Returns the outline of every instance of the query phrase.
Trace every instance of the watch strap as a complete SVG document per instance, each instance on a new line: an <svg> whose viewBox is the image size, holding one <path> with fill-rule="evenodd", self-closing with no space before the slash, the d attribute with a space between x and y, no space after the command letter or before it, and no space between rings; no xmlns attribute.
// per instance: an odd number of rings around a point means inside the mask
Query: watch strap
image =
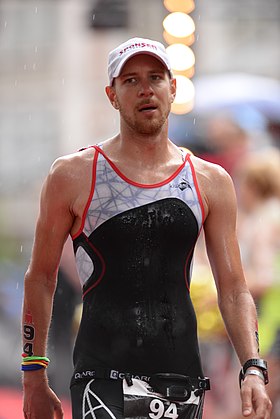
<svg viewBox="0 0 280 419"><path fill-rule="evenodd" d="M249 375L255 375L259 377L264 381L262 382L265 382L265 378L263 372L259 370L254 369L250 369L249 371L248 369L244 375L244 378Z"/></svg>
<svg viewBox="0 0 280 419"><path fill-rule="evenodd" d="M265 360L256 358L254 358L246 361L240 371L239 378L239 384L241 388L241 382L244 380L246 373L247 370L252 367L256 367L260 369L264 378L264 382L266 385L269 381L268 376L267 366L267 362ZM253 374L256 375L258 374Z"/></svg>
<svg viewBox="0 0 280 419"><path fill-rule="evenodd" d="M253 367L257 367L263 370L267 370L267 362L265 360L256 358L257 359L250 359L245 362L243 366L243 370L244 374L246 372L248 368Z"/></svg>

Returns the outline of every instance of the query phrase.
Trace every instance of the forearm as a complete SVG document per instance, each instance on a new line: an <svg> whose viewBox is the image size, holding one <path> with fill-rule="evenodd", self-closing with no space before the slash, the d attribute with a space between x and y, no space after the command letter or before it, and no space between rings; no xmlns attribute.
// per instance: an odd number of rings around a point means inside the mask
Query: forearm
<svg viewBox="0 0 280 419"><path fill-rule="evenodd" d="M257 315L255 305L252 297L249 291L243 290L244 291L237 292L229 297L219 300L219 306L229 337L242 366L248 359L255 358L259 358L258 350L259 350L258 344Z"/></svg>
<svg viewBox="0 0 280 419"><path fill-rule="evenodd" d="M28 271L25 277L24 296L22 320L23 353L27 356L46 356L48 333L51 319L53 298L56 282L56 277L49 278L45 275L41 274L35 274L29 271ZM41 378L46 375L44 369L37 371L30 371L24 372L24 382L30 379Z"/></svg>

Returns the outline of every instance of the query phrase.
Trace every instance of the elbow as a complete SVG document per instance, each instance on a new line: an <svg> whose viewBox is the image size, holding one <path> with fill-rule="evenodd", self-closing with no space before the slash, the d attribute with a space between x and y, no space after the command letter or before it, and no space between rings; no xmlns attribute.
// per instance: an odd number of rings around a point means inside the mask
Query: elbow
<svg viewBox="0 0 280 419"><path fill-rule="evenodd" d="M248 288L246 287L242 287L242 289L235 290L233 289L232 291L225 294L219 293L218 296L218 305L221 312L227 311L231 307L235 306L236 307L243 306L243 304L247 302L252 301L252 296Z"/></svg>
<svg viewBox="0 0 280 419"><path fill-rule="evenodd" d="M51 294L54 294L56 288L57 280L57 271L51 274L49 273L36 272L31 268L29 267L25 275L24 280L24 285L25 291L30 290L37 288L41 288L44 292L47 292Z"/></svg>

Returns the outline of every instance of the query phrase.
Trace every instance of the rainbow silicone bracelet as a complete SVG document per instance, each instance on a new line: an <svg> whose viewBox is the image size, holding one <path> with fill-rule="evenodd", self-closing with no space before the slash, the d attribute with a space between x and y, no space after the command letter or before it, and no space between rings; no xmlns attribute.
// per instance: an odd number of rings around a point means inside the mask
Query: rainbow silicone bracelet
<svg viewBox="0 0 280 419"><path fill-rule="evenodd" d="M44 368L43 366L36 364L32 364L34 365L27 365L29 366L22 365L21 368L22 371L34 371L39 370Z"/></svg>
<svg viewBox="0 0 280 419"><path fill-rule="evenodd" d="M24 371L35 371L43 368L47 368L50 361L49 358L45 357L37 356L29 356L23 352L22 357L21 370Z"/></svg>
<svg viewBox="0 0 280 419"><path fill-rule="evenodd" d="M48 363L50 362L50 359L46 357L34 356L23 356L23 362L25 362L32 361L30 362L37 361L44 361Z"/></svg>

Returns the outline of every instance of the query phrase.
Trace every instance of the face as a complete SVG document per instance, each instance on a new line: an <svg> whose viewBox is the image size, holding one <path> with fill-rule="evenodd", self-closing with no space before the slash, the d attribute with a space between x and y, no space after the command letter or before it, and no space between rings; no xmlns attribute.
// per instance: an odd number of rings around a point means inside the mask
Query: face
<svg viewBox="0 0 280 419"><path fill-rule="evenodd" d="M133 57L127 61L122 70L120 76L116 78L112 87L107 86L106 92L112 104L120 113L122 127L126 126L138 134L147 135L154 135L160 132L162 128L166 124L172 103L175 97L176 87L175 79L170 79L167 69L159 60L152 56L145 54L140 54Z"/></svg>

